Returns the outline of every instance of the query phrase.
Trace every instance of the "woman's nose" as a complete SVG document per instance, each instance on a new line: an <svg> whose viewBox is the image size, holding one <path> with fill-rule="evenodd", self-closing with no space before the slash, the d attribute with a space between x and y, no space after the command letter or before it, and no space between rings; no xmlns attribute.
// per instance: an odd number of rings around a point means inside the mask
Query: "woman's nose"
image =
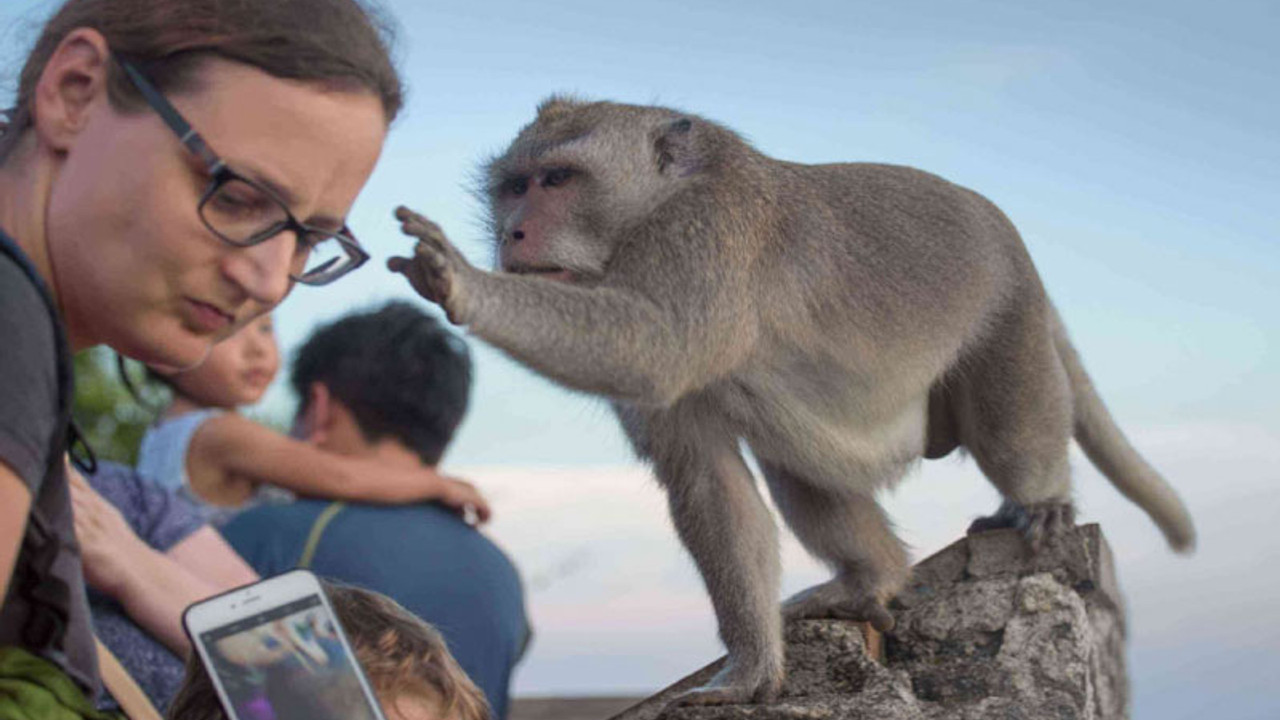
<svg viewBox="0 0 1280 720"><path fill-rule="evenodd" d="M273 306L281 301L287 294L292 285L290 277L295 253L296 237L293 231L284 231L277 235L253 246L242 248L228 248L229 254L224 265L224 270L229 278L241 287L250 298L266 306Z"/></svg>

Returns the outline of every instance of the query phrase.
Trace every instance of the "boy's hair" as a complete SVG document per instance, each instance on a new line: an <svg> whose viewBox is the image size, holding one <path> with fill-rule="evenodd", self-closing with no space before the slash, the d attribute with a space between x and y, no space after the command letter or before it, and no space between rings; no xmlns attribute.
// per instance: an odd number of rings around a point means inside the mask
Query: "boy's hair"
<svg viewBox="0 0 1280 720"><path fill-rule="evenodd" d="M388 125L395 118L403 102L403 86L389 54L393 36L391 22L364 0L65 0L47 22L21 69L15 106L0 114L0 163L33 122L34 92L36 83L57 46L74 29L84 27L100 31L114 53L129 58L165 93L181 92L196 83L201 63L210 56L248 64L278 78L321 83L340 90L365 89L380 99ZM114 107L124 110L145 109L144 100L119 68L113 65L108 72L109 96Z"/></svg>
<svg viewBox="0 0 1280 720"><path fill-rule="evenodd" d="M333 397L350 410L366 441L373 442L389 436L403 443L429 465L438 464L467 410L473 369L466 343L431 316L409 303L395 300L379 309L347 316L316 330L298 350L292 364L291 383L302 403L298 413L305 412L310 388L315 382L325 386Z"/></svg>
<svg viewBox="0 0 1280 720"><path fill-rule="evenodd" d="M384 708L389 709L399 702L417 701L434 708L439 717L460 720L490 720L490 711L484 696L453 658L439 632L387 596L365 589L322 581L331 605L351 644L356 657ZM171 720L226 720L214 687L196 654L192 653L187 665L185 679L170 705L167 716Z"/></svg>

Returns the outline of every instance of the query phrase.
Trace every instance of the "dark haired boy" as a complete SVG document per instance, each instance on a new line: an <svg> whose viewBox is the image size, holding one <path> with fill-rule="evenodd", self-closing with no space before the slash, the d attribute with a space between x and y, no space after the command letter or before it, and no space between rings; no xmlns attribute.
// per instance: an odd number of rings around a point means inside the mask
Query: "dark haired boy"
<svg viewBox="0 0 1280 720"><path fill-rule="evenodd" d="M261 506L245 511L221 529L231 545L264 576L302 565L325 577L373 589L390 596L439 629L461 666L485 693L497 718L505 717L511 672L522 653L529 635L518 574L506 556L481 533L441 503L385 506L302 499L290 504ZM379 309L344 317L315 331L295 355L290 379L302 402L294 420L294 435L333 453L379 457L383 462L438 464L466 412L472 375L469 353L464 342L427 314L406 302L393 302Z"/></svg>

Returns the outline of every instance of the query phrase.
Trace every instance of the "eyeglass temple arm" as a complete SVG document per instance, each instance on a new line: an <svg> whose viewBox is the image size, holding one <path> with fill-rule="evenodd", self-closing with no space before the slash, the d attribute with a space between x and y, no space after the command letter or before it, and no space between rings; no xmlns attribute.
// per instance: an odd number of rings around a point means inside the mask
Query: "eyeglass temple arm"
<svg viewBox="0 0 1280 720"><path fill-rule="evenodd" d="M208 172L213 175L222 170L225 164L209 147L201 135L193 129L172 105L146 77L129 62L121 58L116 59L147 102L161 117L168 126L179 138L183 145L204 163Z"/></svg>

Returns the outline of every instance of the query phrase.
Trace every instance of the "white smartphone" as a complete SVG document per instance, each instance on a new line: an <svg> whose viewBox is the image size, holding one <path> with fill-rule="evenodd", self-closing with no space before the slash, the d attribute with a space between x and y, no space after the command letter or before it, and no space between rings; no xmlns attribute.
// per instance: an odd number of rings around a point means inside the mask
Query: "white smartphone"
<svg viewBox="0 0 1280 720"><path fill-rule="evenodd" d="M215 688L229 720L386 720L354 655L319 581L307 570L295 570L203 600L185 609L183 625Z"/></svg>

